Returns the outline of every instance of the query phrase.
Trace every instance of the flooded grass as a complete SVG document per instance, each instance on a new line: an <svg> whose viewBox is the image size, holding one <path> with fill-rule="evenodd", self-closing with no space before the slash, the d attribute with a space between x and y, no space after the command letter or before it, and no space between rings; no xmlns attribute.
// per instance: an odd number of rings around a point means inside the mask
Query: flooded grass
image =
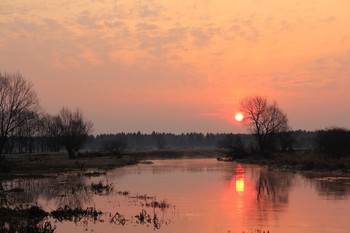
<svg viewBox="0 0 350 233"><path fill-rule="evenodd" d="M73 208L66 206L50 212L47 212L37 206L32 206L25 208L20 207L12 208L0 207L0 232L8 233L17 232L44 233L54 233L56 229L56 225L53 224L52 220L63 222L67 221L76 223L80 222L87 223L87 221L100 222L104 222L103 217L107 215L101 211L97 210L93 207L89 207L85 209L79 208ZM161 223L156 212L150 213L143 208L139 213L133 216L128 220L121 214L117 212L113 215L109 212L109 223L124 226L128 222L140 225L153 226L155 230L161 228Z"/></svg>
<svg viewBox="0 0 350 233"><path fill-rule="evenodd" d="M166 201L164 200L160 202L156 201L152 201L151 203L146 203L147 208L148 207L157 208L164 209L169 208L170 204Z"/></svg>
<svg viewBox="0 0 350 233"><path fill-rule="evenodd" d="M89 207L85 209L79 208L77 208L73 209L68 206L63 207L65 208L60 208L56 210L51 212L51 216L61 222L63 221L67 221L78 222L83 218L87 218L92 219L95 221L102 215L102 211L98 211L93 207Z"/></svg>
<svg viewBox="0 0 350 233"><path fill-rule="evenodd" d="M149 196L146 194L141 195L137 194L136 195L131 197L132 198L142 200L153 200L156 198L153 196Z"/></svg>
<svg viewBox="0 0 350 233"><path fill-rule="evenodd" d="M87 157L80 157L74 160L68 158L68 155L64 153L51 153L49 154L37 154L25 155L21 154L16 155L6 156L7 164L10 166L11 170L6 173L1 174L0 180L5 180L17 178L41 178L55 176L59 173L64 173L68 171L78 171L83 172L88 169L109 170L118 167L138 164L139 160L134 157L128 156L124 156L121 158L116 159L115 157L111 156L93 157L95 156ZM98 174L96 172L93 176Z"/></svg>
<svg viewBox="0 0 350 233"><path fill-rule="evenodd" d="M107 175L107 174L106 172L92 171L93 172L88 172L84 173L84 176L89 177L97 177Z"/></svg>
<svg viewBox="0 0 350 233"><path fill-rule="evenodd" d="M116 194L124 196L129 196L130 192L128 191L117 191Z"/></svg>
<svg viewBox="0 0 350 233"><path fill-rule="evenodd" d="M105 185L101 180L97 183L92 183L90 187L93 193L100 195L109 195L113 190L113 184L109 184L108 181Z"/></svg>
<svg viewBox="0 0 350 233"><path fill-rule="evenodd" d="M136 219L136 223L141 224L153 224L153 225L155 229L159 229L161 225L160 226L159 220L156 213L154 211L153 216L153 218L148 212L147 214L146 210L142 209L142 210L139 214L135 216Z"/></svg>
<svg viewBox="0 0 350 233"><path fill-rule="evenodd" d="M270 232L268 229L267 231L260 229L252 229L248 231L244 231L241 233L270 233Z"/></svg>
<svg viewBox="0 0 350 233"><path fill-rule="evenodd" d="M0 208L0 231L5 233L16 232L23 232L44 233L50 233L54 232L55 228L50 223L46 224L40 224L41 221L49 215L48 213L36 206L31 206L26 208L20 207L11 208L3 207Z"/></svg>
<svg viewBox="0 0 350 233"><path fill-rule="evenodd" d="M48 216L48 213L36 206L31 206L27 208L24 208L20 206L20 207L11 208L1 207L0 210L1 221L16 221L19 219L28 219L34 220L34 221L39 219L40 220L45 217Z"/></svg>

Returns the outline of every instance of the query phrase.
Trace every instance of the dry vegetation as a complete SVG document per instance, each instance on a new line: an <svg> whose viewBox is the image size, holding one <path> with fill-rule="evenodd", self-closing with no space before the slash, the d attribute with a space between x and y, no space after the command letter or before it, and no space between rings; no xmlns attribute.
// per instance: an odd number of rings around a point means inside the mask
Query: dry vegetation
<svg viewBox="0 0 350 233"><path fill-rule="evenodd" d="M109 156L86 156L81 158L75 159L69 159L66 153L52 153L54 154L20 155L10 155L6 157L7 163L10 168L11 168L10 172L2 173L1 177L2 179L18 177L38 177L50 175L63 172L77 170L84 171L87 169L93 169L93 168L105 170L111 169L117 167L137 164L138 160L129 156L125 156L121 158L117 158Z"/></svg>
<svg viewBox="0 0 350 233"><path fill-rule="evenodd" d="M130 151L121 156L116 156L99 152L93 153L82 153L75 159L69 159L66 153L29 154L24 154L6 155L6 163L10 170L9 172L3 173L0 178L1 179L20 177L38 177L47 176L68 171L84 171L90 169L96 169L107 170L122 166L134 165L145 159L159 159L182 158L191 158L210 157L214 158L221 154L221 150L211 149L166 149L162 150Z"/></svg>
<svg viewBox="0 0 350 233"><path fill-rule="evenodd" d="M350 174L350 157L336 158L338 159L332 158L324 154L320 153L316 151L298 151L286 153L287 152L280 153L276 153L266 156L257 155L243 159L237 161L245 163L250 163L262 165L267 165L269 168L285 170L291 170L304 171L319 172L325 174L331 173L336 174Z"/></svg>

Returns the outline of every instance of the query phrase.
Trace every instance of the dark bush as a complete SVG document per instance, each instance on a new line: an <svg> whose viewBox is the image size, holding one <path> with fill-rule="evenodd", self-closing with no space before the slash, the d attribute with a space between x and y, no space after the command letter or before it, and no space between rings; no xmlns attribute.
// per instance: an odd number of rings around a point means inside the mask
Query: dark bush
<svg viewBox="0 0 350 233"><path fill-rule="evenodd" d="M348 129L342 128L331 128L329 129L317 131L316 142L316 149L326 154L331 157L336 158L344 157L349 155L350 153L350 132Z"/></svg>
<svg viewBox="0 0 350 233"><path fill-rule="evenodd" d="M235 159L239 158L243 158L246 157L246 151L241 138L240 135L228 134L218 143L218 147L221 148L225 149L225 154L229 157L231 157Z"/></svg>

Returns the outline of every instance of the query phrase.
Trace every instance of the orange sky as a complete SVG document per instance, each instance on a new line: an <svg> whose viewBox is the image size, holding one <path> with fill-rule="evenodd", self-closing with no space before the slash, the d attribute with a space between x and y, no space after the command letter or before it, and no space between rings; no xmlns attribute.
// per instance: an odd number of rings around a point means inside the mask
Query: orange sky
<svg viewBox="0 0 350 233"><path fill-rule="evenodd" d="M4 72L20 72L34 84L44 109L55 115L63 105L73 108L79 105L86 117L94 122L95 133L136 132L162 131L179 133L192 131L203 132L245 132L244 128L233 120L234 113L238 107L238 101L248 95L260 95L276 100L288 116L293 129L304 129L311 130L334 126L350 127L350 0L329 1L313 0L306 1L254 0L207 0L171 1L149 0L145 1L115 0L98 1L94 0L2 0L0 4L0 70Z"/></svg>

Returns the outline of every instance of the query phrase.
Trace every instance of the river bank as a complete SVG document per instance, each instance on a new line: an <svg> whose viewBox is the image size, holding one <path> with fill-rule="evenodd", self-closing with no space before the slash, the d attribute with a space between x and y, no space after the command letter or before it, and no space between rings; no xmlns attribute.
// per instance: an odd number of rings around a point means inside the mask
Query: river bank
<svg viewBox="0 0 350 233"><path fill-rule="evenodd" d="M245 158L234 160L240 163L255 164L263 166L266 166L270 169L275 169L283 171L299 171L305 173L311 173L326 176L330 175L337 176L350 176L350 158L331 158L313 151L296 151L287 153L287 152L282 153L280 152L267 155L255 154L248 156Z"/></svg>
<svg viewBox="0 0 350 233"><path fill-rule="evenodd" d="M118 167L131 165L135 165L145 160L158 159L170 159L193 158L206 158L210 157L214 158L219 156L222 152L220 150L212 149L164 149L162 150L138 150L126 151L120 155L116 155L98 152L88 152L80 153L76 159L69 159L67 153L63 152L39 154L20 154L6 155L6 165L8 168L8 172L0 173L0 180L9 179L30 177L31 178L49 176L70 171L80 171L97 169L100 170L109 170Z"/></svg>

